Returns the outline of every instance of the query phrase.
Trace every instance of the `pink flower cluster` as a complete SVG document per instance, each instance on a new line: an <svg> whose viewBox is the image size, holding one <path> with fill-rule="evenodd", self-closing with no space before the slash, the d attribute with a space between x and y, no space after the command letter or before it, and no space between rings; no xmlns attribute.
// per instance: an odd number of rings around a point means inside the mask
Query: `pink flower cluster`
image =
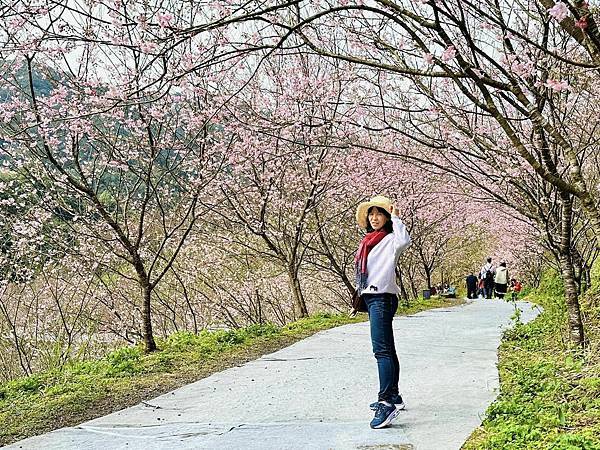
<svg viewBox="0 0 600 450"><path fill-rule="evenodd" d="M456 48L452 45L445 49L441 56L442 61L447 62L448 62L455 58L457 51L456 53Z"/></svg>
<svg viewBox="0 0 600 450"><path fill-rule="evenodd" d="M507 54L509 55L502 56L500 61L504 64L510 66L510 70L517 75L521 77L528 77L533 75L536 69L535 63L532 61L522 56L518 56L513 54Z"/></svg>
<svg viewBox="0 0 600 450"><path fill-rule="evenodd" d="M155 42L144 41L139 43L139 47L141 52L149 54L156 52L158 46Z"/></svg>
<svg viewBox="0 0 600 450"><path fill-rule="evenodd" d="M161 28L165 28L170 27L173 19L174 18L172 14L166 13L162 13L157 14L157 20Z"/></svg>
<svg viewBox="0 0 600 450"><path fill-rule="evenodd" d="M567 6L564 2L558 0L552 8L548 9L548 13L553 17L559 22L560 22L570 15L569 10Z"/></svg>
<svg viewBox="0 0 600 450"><path fill-rule="evenodd" d="M551 89L557 92L560 92L569 89L569 85L567 81L565 80L558 80L548 79L544 86L546 86Z"/></svg>

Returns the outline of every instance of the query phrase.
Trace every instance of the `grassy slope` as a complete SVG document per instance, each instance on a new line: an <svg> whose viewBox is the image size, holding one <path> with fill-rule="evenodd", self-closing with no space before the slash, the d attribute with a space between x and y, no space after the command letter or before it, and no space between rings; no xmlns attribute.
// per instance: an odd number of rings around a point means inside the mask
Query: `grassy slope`
<svg viewBox="0 0 600 450"><path fill-rule="evenodd" d="M257 358L264 354L275 351L322 330L345 324L367 320L366 314L351 319L345 315L318 314L280 328L271 324L257 325L234 331L201 332L197 335L185 332L176 333L159 343L160 351L148 355L144 355L140 347L122 347L112 352L103 359L97 360L73 362L62 368L19 379L0 385L0 446L25 438L65 426L70 426L138 403L225 369ZM399 306L398 314L405 315L428 309L452 305L458 303L433 299L426 302L413 302L410 307Z"/></svg>
<svg viewBox="0 0 600 450"><path fill-rule="evenodd" d="M595 450L600 448L600 295L591 291L582 300L586 331L589 341L588 348L583 352L570 349L566 342L565 313L560 285L554 280L548 280L538 293L531 294L528 299L542 305L545 311L534 321L524 325L519 323L514 329L506 331L499 353L500 395L487 411L483 424L464 445L463 450L488 449L535 449L574 450L578 449Z"/></svg>

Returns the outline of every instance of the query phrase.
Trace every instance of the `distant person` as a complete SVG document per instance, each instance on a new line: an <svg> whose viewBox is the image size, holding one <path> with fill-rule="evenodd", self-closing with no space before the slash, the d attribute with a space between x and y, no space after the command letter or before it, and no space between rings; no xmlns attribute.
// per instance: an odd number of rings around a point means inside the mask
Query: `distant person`
<svg viewBox="0 0 600 450"><path fill-rule="evenodd" d="M513 278L512 277L510 285L512 293L511 297L512 301L516 301L520 292L521 292L522 288L522 284L517 280Z"/></svg>
<svg viewBox="0 0 600 450"><path fill-rule="evenodd" d="M506 262L502 261L500 265L496 270L494 278L494 287L497 298L503 299L505 294L507 293L508 281L509 280L508 271L506 266Z"/></svg>
<svg viewBox="0 0 600 450"><path fill-rule="evenodd" d="M446 298L456 298L456 287L449 285L446 291Z"/></svg>
<svg viewBox="0 0 600 450"><path fill-rule="evenodd" d="M399 363L395 347L392 323L398 304L397 296L399 289L396 283L395 270L399 256L410 244L410 237L405 226L399 217L399 210L387 197L375 196L370 201L359 204L356 214L356 219L359 226L367 231L360 243L355 260L357 291L365 305L369 315L371 340L374 355L377 361L379 380L378 400L370 405L375 414L370 424L371 428L377 429L387 427L405 405L398 389L399 375Z"/></svg>
<svg viewBox="0 0 600 450"><path fill-rule="evenodd" d="M494 281L495 271L494 267L492 263L492 258L488 257L486 263L482 267L480 272L480 276L483 281L484 287L484 297L487 299L491 299L492 297L494 286Z"/></svg>
<svg viewBox="0 0 600 450"><path fill-rule="evenodd" d="M480 276L478 280L478 297L485 298L484 291L484 281Z"/></svg>
<svg viewBox="0 0 600 450"><path fill-rule="evenodd" d="M466 277L467 297L469 299L473 299L477 298L477 289L478 279L472 272Z"/></svg>

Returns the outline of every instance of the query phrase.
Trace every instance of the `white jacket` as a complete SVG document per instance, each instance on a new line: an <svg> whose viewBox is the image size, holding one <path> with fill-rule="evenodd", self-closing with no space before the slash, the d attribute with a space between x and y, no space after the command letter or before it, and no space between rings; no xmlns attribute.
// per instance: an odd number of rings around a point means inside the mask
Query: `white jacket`
<svg viewBox="0 0 600 450"><path fill-rule="evenodd" d="M363 290L360 294L390 293L395 294L399 293L399 289L396 283L396 279L395 270L399 256L410 244L411 240L405 226L399 217L392 216L393 233L388 234L374 247L370 250L367 260L367 288Z"/></svg>
<svg viewBox="0 0 600 450"><path fill-rule="evenodd" d="M506 267L500 266L496 269L496 272L494 282L497 284L507 284L508 282L508 272Z"/></svg>

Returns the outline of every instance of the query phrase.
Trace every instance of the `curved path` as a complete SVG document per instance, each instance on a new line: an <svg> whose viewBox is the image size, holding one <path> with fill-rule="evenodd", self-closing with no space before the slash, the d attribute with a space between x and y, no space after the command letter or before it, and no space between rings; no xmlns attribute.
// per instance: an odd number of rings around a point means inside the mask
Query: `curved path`
<svg viewBox="0 0 600 450"><path fill-rule="evenodd" d="M401 367L400 387L407 406L389 428L371 431L368 424L373 415L367 405L376 399L377 381L376 363L371 353L368 323L353 324L321 332L289 347L241 366L226 370L140 405L72 427L18 442L6 448L35 449L261 449L379 449L458 450L469 435L481 423L482 414L498 393L497 351L503 329L511 325L514 304L496 300L477 300L453 308L430 310L411 316L394 318L394 330ZM526 303L518 303L524 321L533 319L539 311Z"/></svg>

